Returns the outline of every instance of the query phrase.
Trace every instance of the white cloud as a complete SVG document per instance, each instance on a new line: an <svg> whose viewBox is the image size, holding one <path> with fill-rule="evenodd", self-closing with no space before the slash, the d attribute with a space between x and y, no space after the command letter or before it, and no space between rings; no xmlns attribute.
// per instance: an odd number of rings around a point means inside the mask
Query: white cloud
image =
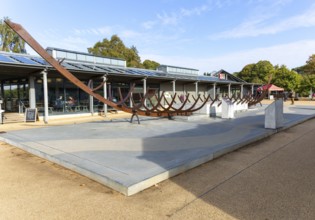
<svg viewBox="0 0 315 220"><path fill-rule="evenodd" d="M146 21L142 23L142 26L146 29L151 29L155 26L160 24L163 25L169 25L174 26L178 25L181 20L185 17L195 16L196 15L198 16L205 12L210 10L210 5L206 5L199 6L192 8L188 9L186 8L182 8L175 12L169 13L166 12L158 13L155 20ZM216 2L220 2L222 1L218 1Z"/></svg>
<svg viewBox="0 0 315 220"><path fill-rule="evenodd" d="M155 21L145 21L147 22L143 22L142 25L145 29L151 29L155 26L157 22Z"/></svg>
<svg viewBox="0 0 315 220"><path fill-rule="evenodd" d="M108 26L106 27L93 28L85 29L73 29L73 33L76 35L93 35L100 36L109 35L113 32L113 28Z"/></svg>
<svg viewBox="0 0 315 220"><path fill-rule="evenodd" d="M311 7L302 14L293 16L289 18L267 25L263 25L267 20L273 16L269 15L265 15L265 17L261 17L251 18L231 30L226 31L210 36L211 39L234 38L249 37L253 37L262 35L273 34L302 27L310 27L315 26L315 3Z"/></svg>
<svg viewBox="0 0 315 220"><path fill-rule="evenodd" d="M207 5L201 5L203 6L192 8L193 9L188 9L182 8L180 11L181 15L183 16L187 16L200 15L204 12L209 10L209 6Z"/></svg>
<svg viewBox="0 0 315 220"><path fill-rule="evenodd" d="M157 15L157 19L159 20L162 25L177 25L180 18L180 16L178 14L174 13L169 14L165 12L162 13L164 14L159 14Z"/></svg>
<svg viewBox="0 0 315 220"><path fill-rule="evenodd" d="M221 56L213 57L208 57L206 58L193 56L193 57L170 56L149 54L140 54L143 60L147 59L154 60L162 64L166 64L179 66L198 69L200 70L200 73L206 72L210 72L214 70L224 69L232 73L240 70L246 65L251 63L255 63L261 60L268 60L274 65L285 65L289 68L293 68L299 66L304 65L310 55L314 54L315 48L315 40L306 40L294 42L287 44L276 45L271 47L257 48L251 50L241 51L226 54Z"/></svg>
<svg viewBox="0 0 315 220"><path fill-rule="evenodd" d="M141 33L131 30L124 30L118 35L126 38L133 38L141 36Z"/></svg>

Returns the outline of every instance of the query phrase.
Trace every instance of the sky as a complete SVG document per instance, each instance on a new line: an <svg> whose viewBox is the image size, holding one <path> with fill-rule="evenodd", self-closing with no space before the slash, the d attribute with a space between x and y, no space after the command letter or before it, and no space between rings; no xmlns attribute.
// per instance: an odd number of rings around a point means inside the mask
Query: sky
<svg viewBox="0 0 315 220"><path fill-rule="evenodd" d="M262 60L268 60L274 65L285 65L289 68L302 66L315 51L315 2L311 0L131 0L88 0L53 0L49 1L39 0L0 0L0 18L9 17L13 22L21 24L43 47L53 47L83 52L105 38L110 39L112 35L117 34L127 47L136 46L142 61L148 59L163 64L198 69L201 74L223 69L231 73L241 71L244 66ZM27 47L27 53L36 54L31 48Z"/></svg>

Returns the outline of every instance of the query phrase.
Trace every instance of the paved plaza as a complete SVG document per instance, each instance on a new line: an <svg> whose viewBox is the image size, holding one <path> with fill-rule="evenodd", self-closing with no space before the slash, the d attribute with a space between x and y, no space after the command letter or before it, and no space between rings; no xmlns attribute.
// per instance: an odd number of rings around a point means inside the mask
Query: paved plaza
<svg viewBox="0 0 315 220"><path fill-rule="evenodd" d="M267 105L262 105L249 110L237 113L235 119L208 118L204 117L189 121L177 119L173 120L162 118L151 118L141 117L141 125L129 123L129 118L121 119L114 119L110 121L100 121L58 126L50 126L32 129L6 132L0 135L1 140L84 175L126 195L132 195L164 180L246 145L271 135L281 130L292 126L314 117L315 113L314 107L308 106L284 106L284 127L278 130L264 129L264 109Z"/></svg>

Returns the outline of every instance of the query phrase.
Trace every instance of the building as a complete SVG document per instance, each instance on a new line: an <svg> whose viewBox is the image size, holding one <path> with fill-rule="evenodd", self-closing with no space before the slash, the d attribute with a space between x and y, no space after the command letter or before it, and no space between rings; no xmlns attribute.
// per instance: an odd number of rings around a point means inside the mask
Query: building
<svg viewBox="0 0 315 220"><path fill-rule="evenodd" d="M160 92L165 91L171 95L177 93L177 95L189 93L197 97L198 94L205 95L211 94L212 97L219 95L231 95L236 93L243 94L253 93L254 89L254 85L244 81L223 70L216 72L210 76L200 76L197 69L163 65L159 66L157 70L151 70L126 67L126 61L115 58L96 56L90 54L54 48L47 48L46 51L52 55L64 67L81 81L92 88L102 87L96 91L104 97L114 100L120 100L119 87L123 97L127 94L133 84L135 84L135 88L133 94L135 100L140 99L148 88L154 89ZM27 107L37 108L40 116L44 114L45 101L48 100L47 104L49 116L72 114L94 113L107 107L91 96L87 94L66 79L42 58L38 56L31 55L0 52L0 71L2 108L7 112L18 112L23 113ZM45 87L47 90L47 97L45 98Z"/></svg>

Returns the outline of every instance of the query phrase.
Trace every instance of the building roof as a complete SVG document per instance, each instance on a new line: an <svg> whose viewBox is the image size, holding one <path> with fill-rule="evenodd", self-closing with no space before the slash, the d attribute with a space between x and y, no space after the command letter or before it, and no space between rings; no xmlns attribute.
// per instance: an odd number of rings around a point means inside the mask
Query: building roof
<svg viewBox="0 0 315 220"><path fill-rule="evenodd" d="M257 90L259 91L263 90L274 91L284 91L284 88L279 87L273 84L267 84L265 85L264 85L258 88Z"/></svg>
<svg viewBox="0 0 315 220"><path fill-rule="evenodd" d="M238 82L242 82L246 83L247 82L243 80L228 72L223 69L220 70L215 72L212 75L217 77L220 78L220 74L226 74L227 77L225 78L227 79Z"/></svg>
<svg viewBox="0 0 315 220"><path fill-rule="evenodd" d="M235 80L234 78L226 79L219 79L218 77L210 76L192 75L186 74L182 74L167 72L156 70L143 69L126 67L104 64L74 60L65 59L60 64L71 72L87 74L92 73L97 75L101 75L108 74L106 75L125 76L141 78L143 77L160 79L173 80L194 81L218 83L235 83L237 84L246 83L245 81ZM39 56L23 54L10 53L4 52L0 52L0 66L7 67L7 72L3 67L0 73L1 73L0 79L10 78L9 75L13 72L12 68L24 68L38 70L42 70L46 68L49 70L54 70L54 68L43 59ZM31 73L30 69L27 73Z"/></svg>

